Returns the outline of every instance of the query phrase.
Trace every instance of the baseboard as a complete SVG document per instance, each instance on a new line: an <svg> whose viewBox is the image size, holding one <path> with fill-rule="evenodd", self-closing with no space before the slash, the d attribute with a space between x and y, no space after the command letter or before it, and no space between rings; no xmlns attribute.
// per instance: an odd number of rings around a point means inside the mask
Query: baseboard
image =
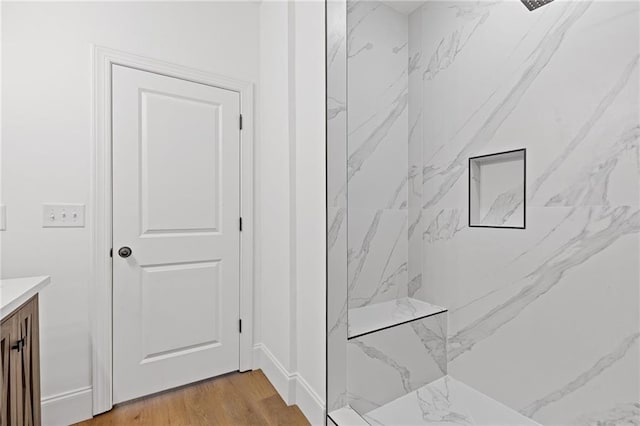
<svg viewBox="0 0 640 426"><path fill-rule="evenodd" d="M297 373L295 375L296 384L295 391L295 402L312 425L324 425L325 414L324 403L323 399L315 392L302 376Z"/></svg>
<svg viewBox="0 0 640 426"><path fill-rule="evenodd" d="M253 361L254 369L260 368L286 403L290 405L297 405L312 425L324 425L324 401L311 387L299 373L289 373L267 347L262 344L255 344L253 350ZM42 400L42 426L65 426L92 418L92 387L86 387L44 398Z"/></svg>
<svg viewBox="0 0 640 426"><path fill-rule="evenodd" d="M42 415L42 426L64 426L68 425L92 418L92 387L86 387L47 397L42 399L41 411Z"/></svg>
<svg viewBox="0 0 640 426"><path fill-rule="evenodd" d="M295 404L295 379L264 344L254 344L254 369L261 369L265 375L280 395L287 405L291 405Z"/></svg>
<svg viewBox="0 0 640 426"><path fill-rule="evenodd" d="M290 373L279 361L264 344L256 344L253 349L254 355L254 369L261 369L267 378L273 385L287 405L297 405L312 425L324 425L324 401L311 387L299 373Z"/></svg>

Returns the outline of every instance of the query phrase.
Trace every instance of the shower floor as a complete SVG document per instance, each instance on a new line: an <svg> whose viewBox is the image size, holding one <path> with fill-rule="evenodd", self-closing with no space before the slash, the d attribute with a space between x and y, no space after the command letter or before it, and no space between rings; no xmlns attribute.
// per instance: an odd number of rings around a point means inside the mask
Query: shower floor
<svg viewBox="0 0 640 426"><path fill-rule="evenodd" d="M369 412L361 417L348 407L329 414L336 425L343 426L369 425L378 426L441 426L464 425L519 426L541 426L535 421L496 401L484 394L449 376L445 376L414 391Z"/></svg>
<svg viewBox="0 0 640 426"><path fill-rule="evenodd" d="M368 413L363 417L370 425L474 425L535 426L539 424L450 376L446 376Z"/></svg>

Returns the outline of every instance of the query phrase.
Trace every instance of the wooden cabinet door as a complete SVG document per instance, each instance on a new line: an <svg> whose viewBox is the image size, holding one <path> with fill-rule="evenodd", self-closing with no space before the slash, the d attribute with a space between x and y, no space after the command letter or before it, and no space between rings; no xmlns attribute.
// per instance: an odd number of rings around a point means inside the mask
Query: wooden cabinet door
<svg viewBox="0 0 640 426"><path fill-rule="evenodd" d="M1 388L0 411L0 426L40 426L41 422L40 413L39 353L38 312L38 300L36 296L16 310L10 317L4 319L0 325L0 359L1 363L0 376Z"/></svg>
<svg viewBox="0 0 640 426"><path fill-rule="evenodd" d="M18 420L16 415L17 407L17 402L15 396L17 388L16 384L17 376L15 357L15 351L12 347L17 339L17 315L14 314L1 322L0 327L0 380L1 384L0 395L0 426L11 426L18 425Z"/></svg>
<svg viewBox="0 0 640 426"><path fill-rule="evenodd" d="M19 358L20 370L18 387L21 388L17 394L18 415L21 419L24 426L39 426L41 422L40 417L40 394L39 371L39 344L38 321L38 299L36 295L31 301L26 304L17 312L18 322L18 331L23 343L22 350L16 353Z"/></svg>

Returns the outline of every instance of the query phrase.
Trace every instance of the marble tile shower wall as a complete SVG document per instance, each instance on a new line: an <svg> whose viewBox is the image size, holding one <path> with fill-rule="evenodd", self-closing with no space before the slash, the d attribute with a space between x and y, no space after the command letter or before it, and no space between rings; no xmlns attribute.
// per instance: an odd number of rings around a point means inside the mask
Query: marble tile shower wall
<svg viewBox="0 0 640 426"><path fill-rule="evenodd" d="M422 167L422 194L423 286L416 291L420 298L449 308L449 372L458 379L543 424L636 424L640 421L639 356L640 159L639 86L639 4L635 1L577 1L557 1L530 14L518 1L428 2L409 19L421 21L422 52L411 56L409 79L412 86L412 70L419 70L422 82L422 114L420 121L423 145L409 150L422 150L422 165L411 164L410 178ZM467 159L471 156L527 147L527 230L477 229L467 227Z"/></svg>
<svg viewBox="0 0 640 426"><path fill-rule="evenodd" d="M442 377L447 374L447 354L446 350L447 320L446 313L424 318L349 340L347 344L347 373L349 405L361 415L380 407L427 384Z"/></svg>
<svg viewBox="0 0 640 426"><path fill-rule="evenodd" d="M412 13L409 17L409 23L408 45L409 49L408 76L408 123L409 127L408 136L408 226L407 234L408 242L408 296L419 298L424 295L424 291L419 291L422 286L422 264L423 260L422 251L422 200L423 184L422 179L423 127L423 98L422 77L420 65L422 61L422 25L423 19L421 13ZM425 302L429 301L423 298Z"/></svg>
<svg viewBox="0 0 640 426"><path fill-rule="evenodd" d="M407 240L408 132L408 17L377 1L347 1L348 125L348 217L349 309L407 296L407 266L408 244Z"/></svg>
<svg viewBox="0 0 640 426"><path fill-rule="evenodd" d="M327 413L343 407L347 404L347 304L347 204L346 196L347 180L347 171L346 62L346 0L328 0L326 5L327 27L326 39L327 105L327 264L327 393L326 397Z"/></svg>

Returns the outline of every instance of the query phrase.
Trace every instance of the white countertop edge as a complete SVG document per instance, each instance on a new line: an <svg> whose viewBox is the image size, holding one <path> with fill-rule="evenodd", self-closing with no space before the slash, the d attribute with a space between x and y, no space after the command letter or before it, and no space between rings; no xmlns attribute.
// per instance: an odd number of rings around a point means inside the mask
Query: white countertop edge
<svg viewBox="0 0 640 426"><path fill-rule="evenodd" d="M5 279L0 279L0 321L9 315L39 292L50 283L50 276L38 276L34 277L29 277Z"/></svg>

